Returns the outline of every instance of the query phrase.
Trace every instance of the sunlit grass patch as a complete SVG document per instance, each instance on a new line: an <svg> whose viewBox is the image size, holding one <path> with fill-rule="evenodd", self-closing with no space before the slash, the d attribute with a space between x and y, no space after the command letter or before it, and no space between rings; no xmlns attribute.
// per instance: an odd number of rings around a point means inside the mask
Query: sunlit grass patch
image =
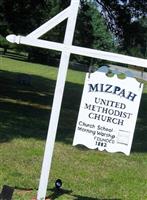
<svg viewBox="0 0 147 200"><path fill-rule="evenodd" d="M143 200L147 199L147 129L146 121L147 113L147 84L145 83L143 96L141 102L131 153L130 157L120 153L113 154L105 152L100 152L96 150L90 150L82 146L73 147L72 144L82 91L85 73L72 70L68 70L68 74L65 89L58 128L48 188L47 195L53 199L66 200L101 200L105 199L110 200L116 199L123 200ZM42 163L50 113L52 106L52 102L58 69L53 67L13 60L3 57L0 64L0 143L0 188L5 184L14 187L15 191L13 197L14 200L29 200L36 196L39 182L41 167ZM17 83L17 75L21 73L28 74L31 78L31 85L26 85ZM57 178L61 178L63 182L63 193L58 193L54 189L54 183Z"/></svg>

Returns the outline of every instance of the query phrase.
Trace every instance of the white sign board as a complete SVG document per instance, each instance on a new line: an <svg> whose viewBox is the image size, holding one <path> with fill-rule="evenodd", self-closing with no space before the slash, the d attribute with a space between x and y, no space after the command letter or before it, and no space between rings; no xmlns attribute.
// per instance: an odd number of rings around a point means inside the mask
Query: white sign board
<svg viewBox="0 0 147 200"><path fill-rule="evenodd" d="M112 77L108 77L104 72L96 72L92 73L89 78L89 73L87 73L79 112L74 138L73 145L81 144L91 149L97 149L97 148L101 151L105 150L109 152L122 152L129 156L132 143L136 121L140 102L143 86L143 84L141 84L134 78L128 77L124 79L119 79L116 74Z"/></svg>

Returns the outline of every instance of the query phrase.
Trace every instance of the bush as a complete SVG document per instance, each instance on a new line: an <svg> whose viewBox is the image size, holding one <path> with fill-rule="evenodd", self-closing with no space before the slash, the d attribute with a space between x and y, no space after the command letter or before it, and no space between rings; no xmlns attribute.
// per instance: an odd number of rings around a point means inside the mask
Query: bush
<svg viewBox="0 0 147 200"><path fill-rule="evenodd" d="M10 43L1 35L0 36L0 47L4 49L4 55L6 53L8 48L10 47Z"/></svg>

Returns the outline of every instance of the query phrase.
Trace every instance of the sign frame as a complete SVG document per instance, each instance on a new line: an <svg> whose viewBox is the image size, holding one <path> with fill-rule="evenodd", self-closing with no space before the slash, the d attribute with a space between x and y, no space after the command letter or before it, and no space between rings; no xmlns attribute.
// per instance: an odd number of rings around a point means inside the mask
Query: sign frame
<svg viewBox="0 0 147 200"><path fill-rule="evenodd" d="M78 145L83 145L90 149L97 149L101 151L105 150L110 153L121 152L129 156L132 144L135 127L143 88L143 84L133 77L126 76L123 78L119 78L117 74L113 73L111 77L108 76L108 68L102 67L90 74L90 77L88 72L86 75L83 91L75 132L73 143L73 146ZM102 70L105 68L106 72Z"/></svg>

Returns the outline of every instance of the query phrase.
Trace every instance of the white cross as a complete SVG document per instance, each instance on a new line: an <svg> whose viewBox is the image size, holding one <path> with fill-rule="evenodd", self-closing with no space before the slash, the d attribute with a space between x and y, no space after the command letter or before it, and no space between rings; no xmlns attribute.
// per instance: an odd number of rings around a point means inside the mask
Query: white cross
<svg viewBox="0 0 147 200"><path fill-rule="evenodd" d="M41 174L38 192L37 196L37 200L45 200L50 170L56 134L58 123L64 88L69 62L70 54L75 54L94 58L107 60L137 66L147 68L147 60L139 58L122 55L114 53L106 52L72 45L75 28L80 0L71 0L70 6L38 28L26 36L27 37L21 36L11 35L7 36L7 40L13 43L22 44L38 47L60 51L62 52L56 84L53 102L51 115L49 125L47 136L46 144ZM57 25L65 19L68 19L67 22L66 30L63 44L55 42L47 41L41 39L37 39Z"/></svg>

